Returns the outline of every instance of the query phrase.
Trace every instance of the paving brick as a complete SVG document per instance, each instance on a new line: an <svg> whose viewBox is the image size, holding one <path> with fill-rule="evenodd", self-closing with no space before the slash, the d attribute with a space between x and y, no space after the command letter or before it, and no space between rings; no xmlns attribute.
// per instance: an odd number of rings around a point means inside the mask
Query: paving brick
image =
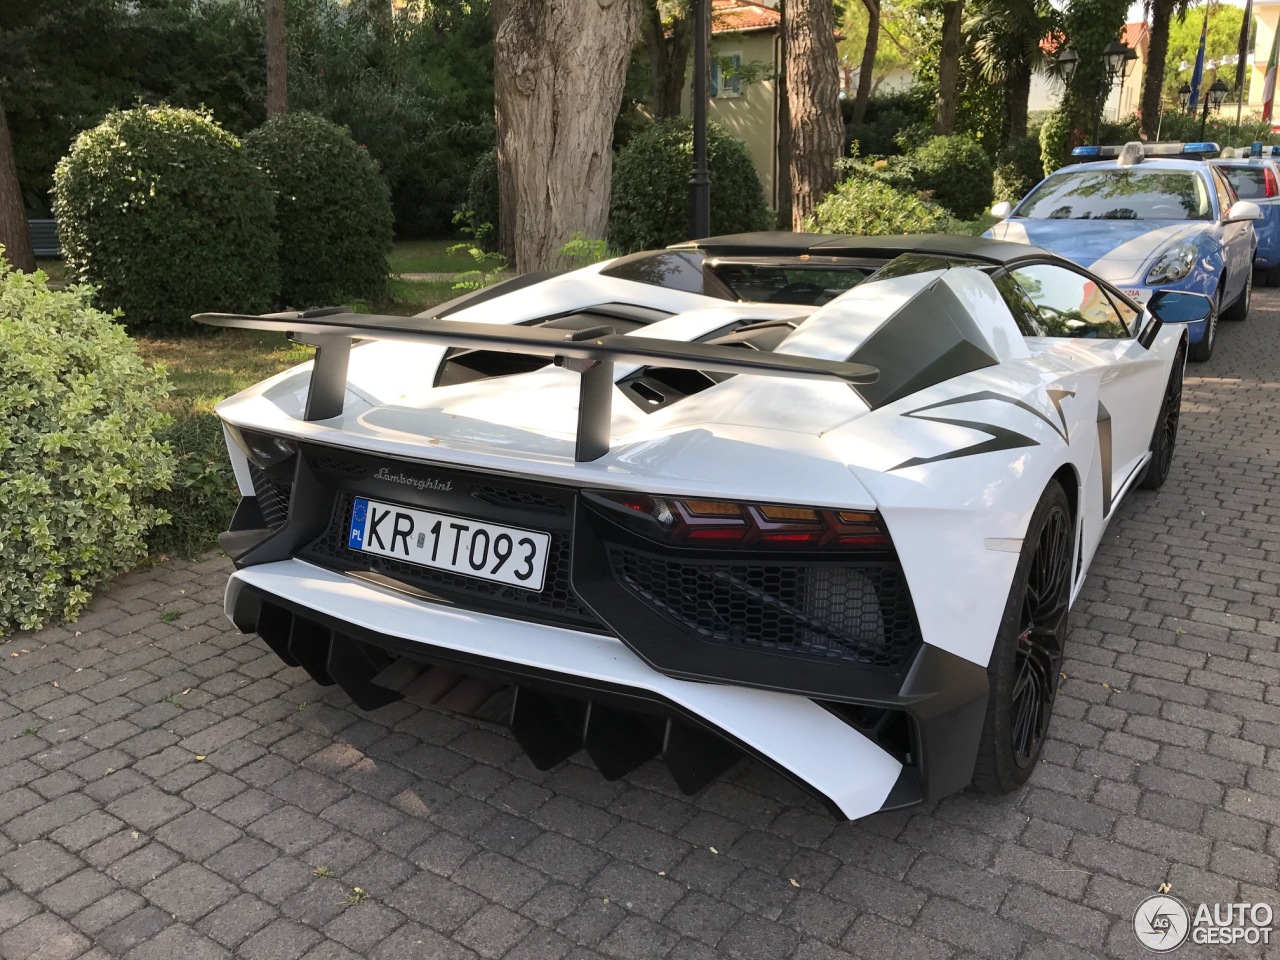
<svg viewBox="0 0 1280 960"><path fill-rule="evenodd" d="M863 916L856 920L841 945L855 956L869 960L926 960L930 958L945 960L953 954L953 948L940 941L929 938L874 916Z"/></svg>
<svg viewBox="0 0 1280 960"><path fill-rule="evenodd" d="M184 922L189 923L196 921L231 899L236 895L236 888L213 872L202 866L192 863L182 863L142 888L142 894L171 915Z"/></svg>
<svg viewBox="0 0 1280 960"><path fill-rule="evenodd" d="M198 930L227 948L234 949L247 938L260 930L278 916L277 909L250 894L241 894L207 915L195 925Z"/></svg>
<svg viewBox="0 0 1280 960"><path fill-rule="evenodd" d="M50 914L43 913L28 918L0 935L0 956L24 960L70 960L83 954L90 945L89 941L70 924Z"/></svg>
<svg viewBox="0 0 1280 960"><path fill-rule="evenodd" d="M115 881L93 869L86 868L46 888L38 894L38 898L43 905L61 917L69 919L81 910L117 889Z"/></svg>
<svg viewBox="0 0 1280 960"><path fill-rule="evenodd" d="M199 809L190 811L157 830L154 836L172 849L192 860L202 862L243 836L240 830L211 814Z"/></svg>
<svg viewBox="0 0 1280 960"><path fill-rule="evenodd" d="M131 891L118 889L86 907L70 919L72 924L92 938L101 931L137 912L147 904L141 896Z"/></svg>
<svg viewBox="0 0 1280 960"><path fill-rule="evenodd" d="M153 938L135 948L127 956L126 960L173 960L178 957L184 960L229 960L231 953L216 943L186 925L176 924L165 929Z"/></svg>
<svg viewBox="0 0 1280 960"><path fill-rule="evenodd" d="M249 960L295 960L304 954L321 939L319 934L292 920L277 919L247 939L238 947L236 956Z"/></svg>
<svg viewBox="0 0 1280 960"><path fill-rule="evenodd" d="M79 870L83 865L80 860L50 841L38 840L21 845L0 859L0 874L17 888L28 894L33 894L46 888Z"/></svg>

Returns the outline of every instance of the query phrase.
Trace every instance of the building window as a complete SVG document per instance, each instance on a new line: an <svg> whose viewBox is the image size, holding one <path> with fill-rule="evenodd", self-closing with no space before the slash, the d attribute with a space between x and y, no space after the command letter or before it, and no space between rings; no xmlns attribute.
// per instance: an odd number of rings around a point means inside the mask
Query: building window
<svg viewBox="0 0 1280 960"><path fill-rule="evenodd" d="M741 58L740 53L714 55L711 59L710 96L714 98L732 98L740 96Z"/></svg>

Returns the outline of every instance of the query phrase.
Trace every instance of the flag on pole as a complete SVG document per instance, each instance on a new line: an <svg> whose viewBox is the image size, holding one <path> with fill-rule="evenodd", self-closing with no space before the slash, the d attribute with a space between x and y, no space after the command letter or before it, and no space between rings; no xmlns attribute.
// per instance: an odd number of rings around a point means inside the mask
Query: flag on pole
<svg viewBox="0 0 1280 960"><path fill-rule="evenodd" d="M1274 96L1276 84L1278 54L1280 54L1280 29L1278 29L1273 39L1267 65L1263 89L1263 109L1262 118L1263 122L1271 122L1272 118Z"/></svg>
<svg viewBox="0 0 1280 960"><path fill-rule="evenodd" d="M1253 0L1246 0L1245 9L1238 41L1237 50L1236 76L1235 83L1238 102L1242 104L1248 93L1244 88L1244 84L1249 47L1248 42L1252 24L1252 12Z"/></svg>
<svg viewBox="0 0 1280 960"><path fill-rule="evenodd" d="M1210 3L1206 3L1204 20L1192 77L1190 83L1191 91L1187 110L1194 115L1200 96L1200 88L1203 81L1207 34L1207 24Z"/></svg>

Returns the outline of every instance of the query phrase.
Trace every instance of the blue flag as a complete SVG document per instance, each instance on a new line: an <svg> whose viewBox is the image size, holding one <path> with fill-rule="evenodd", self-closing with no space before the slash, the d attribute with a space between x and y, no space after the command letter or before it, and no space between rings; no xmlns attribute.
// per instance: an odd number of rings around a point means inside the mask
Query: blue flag
<svg viewBox="0 0 1280 960"><path fill-rule="evenodd" d="M1208 13L1210 4L1206 3L1205 15L1195 63L1190 83L1191 91L1188 106L1188 111L1194 115L1200 95L1200 88L1203 80L1207 34Z"/></svg>

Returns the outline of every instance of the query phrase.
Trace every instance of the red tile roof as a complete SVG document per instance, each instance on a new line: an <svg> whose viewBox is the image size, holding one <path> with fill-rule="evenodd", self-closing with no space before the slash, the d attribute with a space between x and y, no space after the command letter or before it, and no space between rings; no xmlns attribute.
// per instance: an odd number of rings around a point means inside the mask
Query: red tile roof
<svg viewBox="0 0 1280 960"><path fill-rule="evenodd" d="M779 29L782 17L777 10L752 0L713 0L712 9L712 34L736 32L748 32Z"/></svg>
<svg viewBox="0 0 1280 960"><path fill-rule="evenodd" d="M1132 49L1136 50L1139 42L1148 30L1148 25L1144 22L1133 22L1125 24L1120 36L1121 42ZM1055 54L1065 39L1065 34L1050 33L1043 37L1039 45L1042 52L1047 55Z"/></svg>
<svg viewBox="0 0 1280 960"><path fill-rule="evenodd" d="M1136 49L1140 40L1146 33L1149 27L1144 20L1143 22L1136 22L1126 23L1121 34L1121 42L1132 49Z"/></svg>

